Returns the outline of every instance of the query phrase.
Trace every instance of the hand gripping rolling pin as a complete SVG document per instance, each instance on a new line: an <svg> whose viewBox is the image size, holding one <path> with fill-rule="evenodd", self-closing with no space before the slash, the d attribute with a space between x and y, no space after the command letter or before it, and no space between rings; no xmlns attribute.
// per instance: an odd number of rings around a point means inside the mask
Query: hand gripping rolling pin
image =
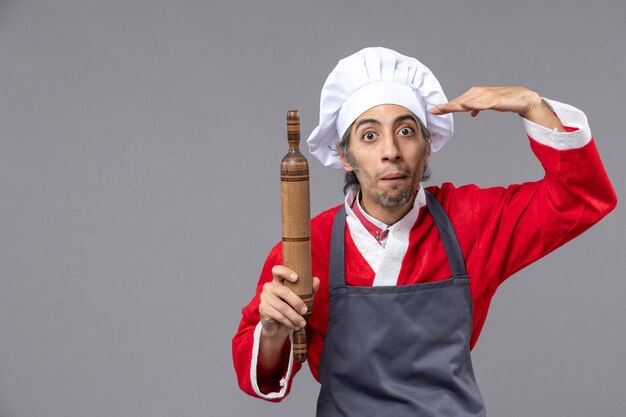
<svg viewBox="0 0 626 417"><path fill-rule="evenodd" d="M287 114L287 128L289 149L281 163L281 185L282 241L283 265L291 269L299 276L296 283L285 281L285 285L294 291L305 303L307 307L307 313L304 315L305 319L310 316L312 309L313 292L312 287L310 230L310 213L309 170L307 160L300 152L299 148L300 134L300 126L299 111L290 109ZM293 343L294 360L299 363L306 362L306 335L305 328L294 332Z"/></svg>

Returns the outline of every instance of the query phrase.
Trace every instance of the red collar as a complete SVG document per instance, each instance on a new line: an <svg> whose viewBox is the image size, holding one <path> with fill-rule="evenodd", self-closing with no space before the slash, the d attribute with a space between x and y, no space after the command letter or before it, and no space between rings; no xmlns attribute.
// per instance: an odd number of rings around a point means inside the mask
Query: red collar
<svg viewBox="0 0 626 417"><path fill-rule="evenodd" d="M367 231L381 244L381 240L386 239L389 233L389 230L384 230L378 227L369 220L368 221L367 217L362 213L359 202L355 200L355 204L353 204L352 208L355 215L360 221Z"/></svg>

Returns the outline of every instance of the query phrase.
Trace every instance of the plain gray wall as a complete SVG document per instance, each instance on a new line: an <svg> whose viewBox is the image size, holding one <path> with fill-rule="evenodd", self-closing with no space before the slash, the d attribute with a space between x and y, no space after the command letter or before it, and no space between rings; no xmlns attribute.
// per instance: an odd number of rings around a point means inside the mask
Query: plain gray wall
<svg viewBox="0 0 626 417"><path fill-rule="evenodd" d="M528 85L546 96L584 109L619 197L625 195L624 93L626 68L626 1L389 1L41 0L0 0L0 417L134 416L313 416L318 387L306 367L298 376L291 396L278 406L249 397L238 391L229 347L243 307L251 297L267 250L280 238L279 163L286 150L285 114L290 107L301 110L303 137L316 125L320 88L337 60L365 46L387 46L418 58L432 68L451 99L473 85ZM626 416L625 303L626 295L625 211L621 207L584 235L513 277L498 292L473 358L489 416ZM517 116L483 113L476 119L458 114L454 139L434 157L432 183L496 185L538 179L542 174L530 151ZM311 160L313 214L342 201L341 177Z"/></svg>

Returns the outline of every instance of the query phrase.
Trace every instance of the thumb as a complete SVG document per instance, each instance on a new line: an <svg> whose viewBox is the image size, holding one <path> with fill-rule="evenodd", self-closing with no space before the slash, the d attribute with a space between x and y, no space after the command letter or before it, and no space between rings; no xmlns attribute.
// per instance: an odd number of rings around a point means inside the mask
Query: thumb
<svg viewBox="0 0 626 417"><path fill-rule="evenodd" d="M318 291L320 284L320 279L317 277L313 277L312 280L313 294L317 294L315 293Z"/></svg>

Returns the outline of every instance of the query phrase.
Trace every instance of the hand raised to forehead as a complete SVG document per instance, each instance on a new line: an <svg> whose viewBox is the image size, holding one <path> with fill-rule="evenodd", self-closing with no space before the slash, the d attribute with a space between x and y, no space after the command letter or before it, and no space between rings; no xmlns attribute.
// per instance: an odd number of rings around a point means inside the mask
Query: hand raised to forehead
<svg viewBox="0 0 626 417"><path fill-rule="evenodd" d="M507 86L481 86L471 88L462 95L450 101L431 108L430 112L435 115L441 115L456 112L470 112L472 117L476 117L482 110L493 110L503 112L512 112L542 126L560 131L565 130L557 117L542 99L539 94L525 87Z"/></svg>
<svg viewBox="0 0 626 417"><path fill-rule="evenodd" d="M504 112L513 112L518 114L523 117L529 116L536 108L540 107L543 103L539 94L525 87L501 86L486 87L482 86L480 87L472 87L462 95L446 103L435 106L430 110L432 114L439 115L454 112L470 112L473 118L482 110L492 110Z"/></svg>

